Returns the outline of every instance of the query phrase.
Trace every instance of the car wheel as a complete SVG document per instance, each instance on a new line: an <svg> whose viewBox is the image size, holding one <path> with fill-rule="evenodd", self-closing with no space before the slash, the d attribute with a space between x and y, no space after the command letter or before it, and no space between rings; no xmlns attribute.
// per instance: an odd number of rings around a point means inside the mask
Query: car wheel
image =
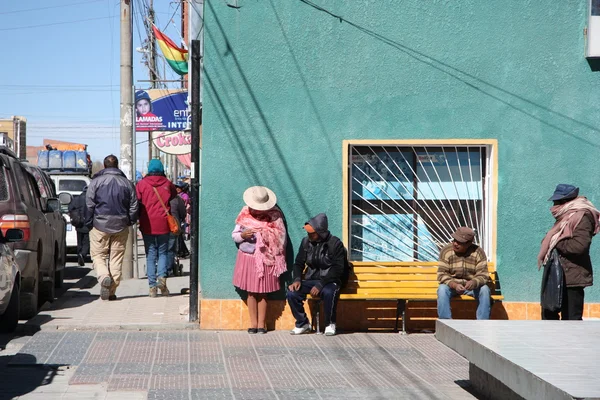
<svg viewBox="0 0 600 400"><path fill-rule="evenodd" d="M62 288L64 279L64 273L66 266L66 244L63 248L62 254L60 258L60 260L56 268L60 268L61 269L55 271L54 278L54 287L57 288Z"/></svg>
<svg viewBox="0 0 600 400"><path fill-rule="evenodd" d="M32 293L21 293L20 298L20 319L29 319L33 317L37 314L38 310L38 303L39 281L39 276L35 283Z"/></svg>
<svg viewBox="0 0 600 400"><path fill-rule="evenodd" d="M53 302L55 295L55 278L57 270L56 271L57 265L57 254L55 254L51 271L49 275L51 279L47 280L41 280L40 283L39 306L40 306L46 301Z"/></svg>
<svg viewBox="0 0 600 400"><path fill-rule="evenodd" d="M0 316L0 332L6 333L9 332L13 332L16 328L18 324L20 309L20 285L18 281L14 283L9 304L3 315Z"/></svg>

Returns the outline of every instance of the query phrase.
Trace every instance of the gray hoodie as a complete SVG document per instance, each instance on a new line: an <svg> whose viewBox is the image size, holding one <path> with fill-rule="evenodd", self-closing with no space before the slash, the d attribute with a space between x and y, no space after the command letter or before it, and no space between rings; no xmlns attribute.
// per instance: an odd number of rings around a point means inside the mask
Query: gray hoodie
<svg viewBox="0 0 600 400"><path fill-rule="evenodd" d="M345 249L341 240L330 233L328 229L328 220L326 214L320 213L306 222L319 234L319 240L314 242L309 241L307 237L303 238L295 260L293 271L294 281L302 281L302 273L306 265L306 270L304 276L304 280L319 280L320 282L314 286L320 290L329 283L335 282L340 284L344 269L344 265Z"/></svg>

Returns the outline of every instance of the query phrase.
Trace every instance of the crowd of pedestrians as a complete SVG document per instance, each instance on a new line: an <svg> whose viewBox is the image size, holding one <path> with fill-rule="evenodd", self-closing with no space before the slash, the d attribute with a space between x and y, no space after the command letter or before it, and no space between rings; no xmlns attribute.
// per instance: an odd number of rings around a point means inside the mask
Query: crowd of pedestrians
<svg viewBox="0 0 600 400"><path fill-rule="evenodd" d="M71 220L77 229L78 247L78 260L81 266L89 250L101 289L101 300L114 300L121 278L121 270L130 227L138 221L145 248L149 296L168 295L167 278L176 268L176 257L187 257L189 252L185 244L185 236L189 234L190 200L187 183L173 183L166 177L163 164L157 158L149 161L147 174L134 184L119 170L117 157L110 155L104 159L104 169L95 174L90 184L70 205ZM589 252L593 236L600 230L600 212L573 185L559 184L549 201L553 201L551 212L556 221L542 241L538 257L538 267L545 269L542 290L542 319L582 320L585 287L593 285L593 273ZM280 276L287 271L286 254L287 235L285 220L274 192L265 186L254 186L247 189L242 196L245 204L236 219L232 237L238 249L233 276L233 285L246 293L250 325L248 333L266 334L267 295L281 289ZM292 334L296 335L311 332L311 325L303 307L308 295L322 298L324 306L325 335L336 335L336 312L340 291L345 283L349 269L348 254L341 240L329 232L327 215L320 213L303 224L307 235L300 243L292 270L292 282L287 288L287 300L296 322ZM452 241L441 248L439 256L437 302L438 318L452 319L451 298L462 295L472 296L477 302L476 319L489 319L491 311L490 279L486 253L476 243L476 232L468 227L460 227L452 235ZM547 277L553 265L557 269L558 280L549 285ZM550 292L557 301L545 303Z"/></svg>

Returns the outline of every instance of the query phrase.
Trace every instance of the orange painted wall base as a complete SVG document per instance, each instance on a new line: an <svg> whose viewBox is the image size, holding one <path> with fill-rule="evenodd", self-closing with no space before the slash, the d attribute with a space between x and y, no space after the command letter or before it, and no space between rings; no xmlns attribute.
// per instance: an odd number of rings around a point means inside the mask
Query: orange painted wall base
<svg viewBox="0 0 600 400"><path fill-rule="evenodd" d="M393 329L395 320L396 301L358 301L341 301L338 305L337 325L340 330L351 331L388 331ZM241 300L200 299L200 329L237 330L245 330L250 326L246 302ZM540 320L540 303L511 302L495 302L492 311L492 319L531 320ZM411 331L426 330L434 330L437 313L436 308L436 302L407 302L407 330ZM287 303L283 300L268 300L267 326L268 330L288 330L294 328L294 319ZM475 319L476 302L453 302L453 317L457 319ZM584 313L584 318L600 318L600 303L585 304ZM323 331L323 320L320 327Z"/></svg>

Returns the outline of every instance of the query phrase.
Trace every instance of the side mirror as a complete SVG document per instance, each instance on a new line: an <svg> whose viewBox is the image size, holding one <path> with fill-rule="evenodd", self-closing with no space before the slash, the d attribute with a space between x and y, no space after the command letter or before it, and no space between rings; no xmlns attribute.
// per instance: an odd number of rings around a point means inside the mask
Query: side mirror
<svg viewBox="0 0 600 400"><path fill-rule="evenodd" d="M52 198L50 198L46 200L46 209L45 207L46 212L49 212L60 211L60 203L58 199Z"/></svg>
<svg viewBox="0 0 600 400"><path fill-rule="evenodd" d="M58 195L58 199L61 205L69 205L72 201L72 196L71 194L66 192L63 192Z"/></svg>
<svg viewBox="0 0 600 400"><path fill-rule="evenodd" d="M9 242L17 242L23 240L24 236L24 232L20 229L8 229L5 235L4 236L6 241Z"/></svg>

